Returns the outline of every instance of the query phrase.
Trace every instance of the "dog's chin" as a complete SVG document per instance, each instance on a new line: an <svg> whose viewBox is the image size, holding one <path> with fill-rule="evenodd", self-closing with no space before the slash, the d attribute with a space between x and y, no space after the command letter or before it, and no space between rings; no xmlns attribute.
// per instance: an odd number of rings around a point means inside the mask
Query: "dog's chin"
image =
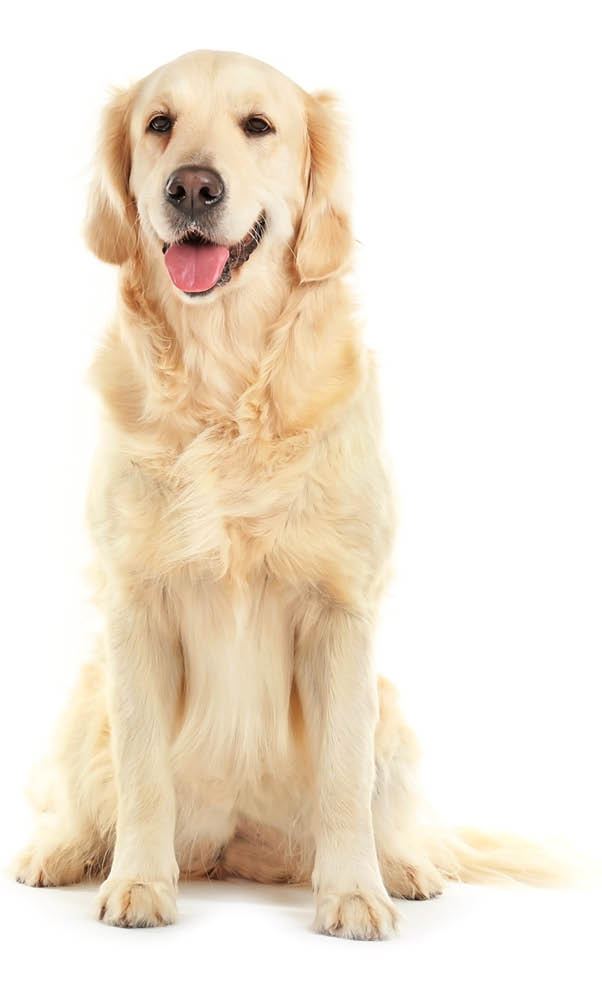
<svg viewBox="0 0 602 1004"><path fill-rule="evenodd" d="M164 263L175 295L182 301L189 304L199 304L220 295L238 275L262 242L266 229L266 218L263 212L242 239L231 245L223 244L205 234L197 224L193 224L173 237L171 241L161 241Z"/></svg>

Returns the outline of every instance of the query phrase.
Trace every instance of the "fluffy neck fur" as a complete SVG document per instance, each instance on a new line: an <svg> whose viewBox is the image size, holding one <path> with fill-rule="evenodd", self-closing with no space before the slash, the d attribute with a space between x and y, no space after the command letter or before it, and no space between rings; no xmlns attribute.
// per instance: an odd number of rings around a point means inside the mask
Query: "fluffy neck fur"
<svg viewBox="0 0 602 1004"><path fill-rule="evenodd" d="M258 281L231 290L211 304L188 305L179 301L169 288L165 269L141 251L121 268L117 322L97 358L92 375L114 422L137 441L146 440L179 453L203 428L219 426L228 437L246 436L266 442L317 431L332 422L361 386L364 367L360 340L347 287L339 277L300 285L290 258L265 255Z"/></svg>

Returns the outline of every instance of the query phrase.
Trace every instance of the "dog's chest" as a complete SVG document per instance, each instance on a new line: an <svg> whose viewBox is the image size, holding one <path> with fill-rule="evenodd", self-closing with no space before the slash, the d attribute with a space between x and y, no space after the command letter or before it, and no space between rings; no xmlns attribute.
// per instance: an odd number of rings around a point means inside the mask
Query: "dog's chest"
<svg viewBox="0 0 602 1004"><path fill-rule="evenodd" d="M177 592L177 607L185 676L183 720L174 753L176 761L196 763L195 772L201 772L208 781L230 785L235 776L243 782L267 772L290 759L292 748L290 713L294 653L291 598L283 587L264 575L243 586L224 581L183 581Z"/></svg>
<svg viewBox="0 0 602 1004"><path fill-rule="evenodd" d="M293 522L298 521L306 493L312 453L306 444L297 448L289 443L259 447L254 441L224 441L212 434L199 437L179 458L161 486L162 504L158 519L153 522L152 532L156 534L156 545L148 553L158 553L161 562L171 568L187 564L199 564L205 573L220 577L227 575L238 581L250 581L261 569L267 556L283 543Z"/></svg>

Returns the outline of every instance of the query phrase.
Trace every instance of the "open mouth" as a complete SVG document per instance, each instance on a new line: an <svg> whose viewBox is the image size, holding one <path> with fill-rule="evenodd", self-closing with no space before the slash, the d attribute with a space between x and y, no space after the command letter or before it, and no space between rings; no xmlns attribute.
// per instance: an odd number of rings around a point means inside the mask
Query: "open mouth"
<svg viewBox="0 0 602 1004"><path fill-rule="evenodd" d="M219 286L224 285L230 281L233 271L245 263L260 243L266 228L265 216L262 214L242 240L231 247L213 243L193 224L176 242L162 246L166 267L175 286L190 296L202 295Z"/></svg>

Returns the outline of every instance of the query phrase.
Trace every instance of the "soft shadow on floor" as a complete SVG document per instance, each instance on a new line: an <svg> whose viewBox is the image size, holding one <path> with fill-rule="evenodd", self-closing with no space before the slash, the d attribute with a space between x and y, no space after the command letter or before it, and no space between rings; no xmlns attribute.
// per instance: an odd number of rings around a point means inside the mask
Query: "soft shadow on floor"
<svg viewBox="0 0 602 1004"><path fill-rule="evenodd" d="M196 880L180 882L178 897L179 919L174 929L204 927L218 915L225 920L229 914L237 918L244 913L250 923L269 923L273 914L279 927L292 933L310 932L314 913L313 896L310 888L283 884L268 885L239 880ZM395 901L400 917L399 929L404 941L421 941L470 920L471 915L480 909L480 897L487 894L476 888L450 885L441 896L429 901ZM95 924L94 903L100 884L90 882L54 889L32 889L9 881L3 891L14 903L27 911L29 902L37 917L54 915L64 910L64 919L69 923Z"/></svg>

